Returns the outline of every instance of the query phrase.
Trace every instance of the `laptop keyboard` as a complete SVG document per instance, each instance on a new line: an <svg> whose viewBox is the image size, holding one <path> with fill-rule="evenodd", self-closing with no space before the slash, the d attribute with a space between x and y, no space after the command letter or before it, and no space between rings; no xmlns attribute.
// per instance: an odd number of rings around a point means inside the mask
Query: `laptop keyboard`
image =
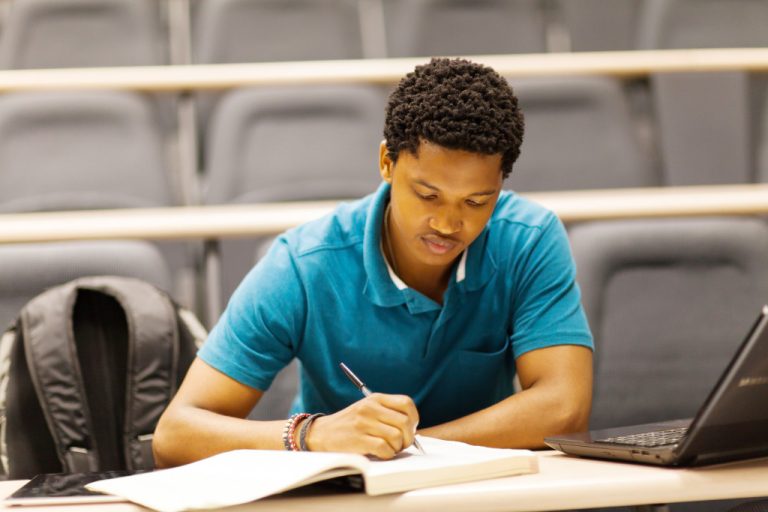
<svg viewBox="0 0 768 512"><path fill-rule="evenodd" d="M672 445L677 444L687 431L686 427L675 428L643 433L598 439L595 441L600 442L647 447L654 447Z"/></svg>

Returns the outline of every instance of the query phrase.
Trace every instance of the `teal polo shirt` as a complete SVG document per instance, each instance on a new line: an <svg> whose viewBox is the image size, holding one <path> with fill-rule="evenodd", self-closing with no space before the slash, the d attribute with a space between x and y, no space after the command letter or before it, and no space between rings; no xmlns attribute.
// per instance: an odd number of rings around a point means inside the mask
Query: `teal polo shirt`
<svg viewBox="0 0 768 512"><path fill-rule="evenodd" d="M390 269L381 250L381 230L384 209L389 199L390 187L384 182L375 193L355 202L342 204L329 215L291 230L278 237L265 257L246 275L198 355L202 360L237 381L254 388L267 391L275 375L295 357L300 360L300 389L292 407L294 411L333 413L362 398L337 364L344 362L374 391L412 396L419 410L421 428L443 423L494 404L512 394L516 358L534 349L565 344L594 347L582 306L566 232L555 214L513 193L504 190L486 227L456 263L441 305L404 284Z"/></svg>

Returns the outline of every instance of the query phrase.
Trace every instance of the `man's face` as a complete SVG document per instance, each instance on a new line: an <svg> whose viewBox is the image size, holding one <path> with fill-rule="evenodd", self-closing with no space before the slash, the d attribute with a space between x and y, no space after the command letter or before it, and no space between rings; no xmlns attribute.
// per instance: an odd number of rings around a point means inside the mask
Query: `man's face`
<svg viewBox="0 0 768 512"><path fill-rule="evenodd" d="M380 168L383 179L392 185L391 192L390 233L398 268L402 271L418 272L425 265L445 269L480 235L492 214L502 186L501 154L486 155L459 150L448 149L433 143L422 141L417 155L406 151L400 152L396 165L387 157L385 142L380 147Z"/></svg>

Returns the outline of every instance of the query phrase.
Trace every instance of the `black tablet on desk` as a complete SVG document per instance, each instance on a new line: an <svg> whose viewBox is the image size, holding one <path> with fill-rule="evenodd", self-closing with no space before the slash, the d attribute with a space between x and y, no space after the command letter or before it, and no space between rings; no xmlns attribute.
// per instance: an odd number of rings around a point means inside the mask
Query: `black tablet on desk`
<svg viewBox="0 0 768 512"><path fill-rule="evenodd" d="M106 471L102 472L66 474L62 473L50 474L41 474L36 476L3 501L5 506L36 506L120 502L126 501L119 497L90 491L84 487L87 483L99 480L124 476L137 473L137 471Z"/></svg>

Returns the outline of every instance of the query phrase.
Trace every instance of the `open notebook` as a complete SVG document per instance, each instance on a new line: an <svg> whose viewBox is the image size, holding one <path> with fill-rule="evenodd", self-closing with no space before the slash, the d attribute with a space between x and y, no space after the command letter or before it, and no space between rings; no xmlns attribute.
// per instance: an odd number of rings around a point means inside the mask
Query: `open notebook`
<svg viewBox="0 0 768 512"><path fill-rule="evenodd" d="M227 452L184 466L137 475L93 482L85 486L89 489L119 496L144 506L166 512L205 508L214 508L244 503L320 481L342 476L361 475L367 494L374 495L406 491L418 488L536 472L538 468L536 454L527 450L494 449L428 438L419 437L427 455L422 455L411 447L390 461L373 460L361 455L338 453L271 451L263 450L238 450Z"/></svg>

